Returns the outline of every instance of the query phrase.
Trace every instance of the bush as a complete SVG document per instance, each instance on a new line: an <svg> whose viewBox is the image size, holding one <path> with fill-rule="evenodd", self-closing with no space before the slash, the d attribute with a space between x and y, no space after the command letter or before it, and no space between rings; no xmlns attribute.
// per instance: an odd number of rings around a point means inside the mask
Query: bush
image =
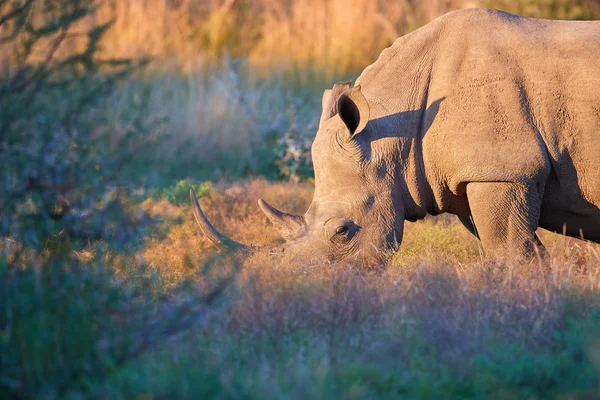
<svg viewBox="0 0 600 400"><path fill-rule="evenodd" d="M122 81L145 64L102 57L100 43L112 22L88 25L98 3L92 0L17 0L0 2L0 47L3 53L4 69L0 78L0 157L2 188L0 192L0 364L0 393L11 398L59 398L99 392L105 378L158 344L203 319L208 306L217 299L227 284L223 279L208 280L203 287L190 292L184 283L167 291L157 278L126 254L111 256L112 248L124 249L133 240L139 241L144 214L130 212L130 186L126 186L126 166L136 162L134 149L147 154L147 145L157 143L143 137L147 129L143 103L133 101L122 137L108 134L116 119L111 106L111 95ZM86 45L79 48L70 40L84 36ZM179 202L179 191L173 194Z"/></svg>
<svg viewBox="0 0 600 400"><path fill-rule="evenodd" d="M0 195L0 237L9 237L21 244L21 248L41 253L50 239L66 243L77 242L86 243L91 239L125 239L132 221L123 210L122 200L126 191L120 184L119 177L121 159L103 133L110 117L106 106L110 92L137 67L127 60L101 58L99 43L112 23L108 22L86 28L86 20L94 11L97 2L90 0L21 0L0 3L0 47L5 54L4 73L0 79L0 160L3 189ZM73 50L70 37L86 37L86 46ZM130 131L122 140L127 140L143 131L143 126ZM6 251L10 247L5 244L2 248Z"/></svg>
<svg viewBox="0 0 600 400"><path fill-rule="evenodd" d="M206 183L201 183L195 184L185 180L180 180L177 184L171 187L164 188L156 197L165 199L175 205L183 205L189 203L189 190L192 189L195 191L198 198L209 196L211 186Z"/></svg>

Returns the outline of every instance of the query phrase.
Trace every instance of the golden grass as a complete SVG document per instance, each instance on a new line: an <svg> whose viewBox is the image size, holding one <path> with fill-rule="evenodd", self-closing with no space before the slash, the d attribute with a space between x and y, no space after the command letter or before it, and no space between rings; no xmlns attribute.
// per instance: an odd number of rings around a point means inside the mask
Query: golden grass
<svg viewBox="0 0 600 400"><path fill-rule="evenodd" d="M160 60L160 68L180 68L184 70L191 70L206 63L205 56L199 49L198 45L193 39L195 33L199 28L189 15L184 7L170 7L168 1L162 0L130 0L126 1L103 1L96 14L96 21L106 21L113 20L114 24L103 40L104 53L106 57L139 59L149 57Z"/></svg>
<svg viewBox="0 0 600 400"><path fill-rule="evenodd" d="M259 245L281 241L276 232L256 204L257 198L262 198L291 213L303 213L310 203L313 188L311 184L272 183L260 179L234 184L217 184L212 188L210 197L200 200L210 220L226 234L241 242ZM498 269L500 264L483 256L479 243L453 216L447 214L414 223L405 223L405 234L401 248L392 258L386 273L391 276L421 269L449 270L469 280L489 269ZM176 207L165 201L147 200L142 207L152 215L163 219L168 233L151 239L143 251L143 256L146 262L161 268L161 273L180 276L192 276L200 263L216 250L196 227L189 207ZM588 284L600 285L600 281L594 282L596 274L593 267L600 265L600 247L595 244L540 230L541 235L550 256L548 261L543 262L537 259L522 265L508 263L500 268L522 276L530 274L566 278L571 283L580 278L583 271L587 274L585 279ZM278 261L272 258L258 257L250 261L248 265ZM299 265L296 272L306 273L305 266ZM287 271L295 268L291 265L282 268ZM328 268L324 266L314 269L320 271Z"/></svg>
<svg viewBox="0 0 600 400"><path fill-rule="evenodd" d="M225 55L248 57L253 66L265 73L283 68L310 68L336 75L358 70L374 61L380 51L398 37L453 9L485 5L484 0L426 0L415 5L412 1L377 2L366 0L284 0L280 1L262 0L183 1L171 0L129 0L125 1L103 0L98 3L97 13L82 26L77 27L78 32L88 29L95 23L113 22L102 43L104 57L139 59L149 57L155 58L154 68L159 70L200 71L220 63ZM85 46L84 39L74 37L62 51Z"/></svg>
<svg viewBox="0 0 600 400"><path fill-rule="evenodd" d="M527 16L564 19L589 18L600 15L600 7L592 1L563 1L557 0L542 2L531 0L510 1L500 0L422 0L418 2L406 0L388 1L353 0L211 0L205 1L183 0L100 0L94 17L78 28L78 32L91 27L93 23L114 22L103 41L103 57L139 59L149 57L155 58L154 69L199 72L220 64L225 55L248 58L253 68L267 74L282 69L315 69L334 77L358 71L374 61L380 52L397 38L452 10L473 7L492 7ZM85 45L82 38L73 38L62 52L74 47L81 48Z"/></svg>
<svg viewBox="0 0 600 400"><path fill-rule="evenodd" d="M378 343L365 342L365 357L379 357L389 351L407 351L411 347L401 342L399 326L418 326L431 343L454 355L468 356L484 350L486 333L490 330L534 347L550 345L556 338L552 335L566 315L580 316L600 304L600 245L548 233L542 235L550 255L547 261L536 259L526 263L490 260L481 257L478 243L454 217L445 215L406 225L406 234L401 248L385 270L372 271L346 263L335 264L287 263L277 256L261 254L245 260L238 278L231 311L220 317L224 326L237 334L266 335L274 344L286 335L305 330L333 335L336 341L328 344L339 352L359 338L350 332L368 336L371 328L381 336L382 327L389 327L392 336ZM211 197L200 201L214 224L235 239L251 244L265 244L278 239L273 228L256 205L256 199L261 196L290 212L303 212L311 200L313 187L309 184L296 185L256 180L234 185L219 184L212 191ZM143 258L160 274L173 283L184 277L203 280L198 268L215 250L196 227L188 207L176 208L167 204L148 201L144 207L156 215L167 215L168 235L151 239L143 251ZM228 260L215 262L213 268L230 268Z"/></svg>
<svg viewBox="0 0 600 400"><path fill-rule="evenodd" d="M287 183L271 184L261 179L244 183L231 185L217 184L209 197L200 200L210 220L226 234L244 243L259 245L270 243L277 239L276 232L270 227L267 219L257 206L257 199L262 198L292 212L300 213L308 207L312 194L312 187L308 184L295 184ZM151 238L142 253L145 262L156 269L171 281L176 281L184 277L192 277L197 275L199 266L209 258L217 249L200 232L188 207L174 207L164 200L158 203L148 199L143 205L144 209L154 216L165 220L167 234Z"/></svg>
<svg viewBox="0 0 600 400"><path fill-rule="evenodd" d="M475 7L492 7L532 17L572 19L591 17L600 14L600 8L592 1L554 1L550 2L487 0L422 0L417 2L406 0L387 1L355 0L228 0L199 2L193 1L149 0L105 1L101 3L97 16L100 21L114 19L115 23L104 41L107 56L137 58L149 56L156 58L158 68L175 67L185 71L195 71L220 62L225 54L247 57L254 68L266 74L281 69L315 69L334 77L358 71L374 61L380 52L397 38L431 21L442 14L457 9Z"/></svg>

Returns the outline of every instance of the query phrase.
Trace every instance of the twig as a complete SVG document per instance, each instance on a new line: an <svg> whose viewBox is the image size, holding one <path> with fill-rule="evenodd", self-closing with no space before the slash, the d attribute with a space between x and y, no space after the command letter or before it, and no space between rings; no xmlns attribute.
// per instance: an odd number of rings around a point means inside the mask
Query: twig
<svg viewBox="0 0 600 400"><path fill-rule="evenodd" d="M32 5L35 0L27 0L24 4L18 7L17 7L3 16L0 17L0 26L1 26L8 21L27 9L30 5Z"/></svg>

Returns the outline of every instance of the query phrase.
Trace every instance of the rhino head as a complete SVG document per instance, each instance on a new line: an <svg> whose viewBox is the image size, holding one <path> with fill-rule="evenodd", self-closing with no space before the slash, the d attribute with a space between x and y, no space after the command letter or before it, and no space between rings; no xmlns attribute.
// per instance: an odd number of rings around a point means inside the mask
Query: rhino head
<svg viewBox="0 0 600 400"><path fill-rule="evenodd" d="M311 148L315 177L315 190L312 203L304 215L294 215L280 211L263 200L258 200L259 206L286 241L284 248L286 254L324 258L333 261L351 259L366 265L380 264L391 250L397 250L403 234L404 211L401 193L398 189L399 179L394 155L398 150L399 144L392 138L380 137L369 121L370 107L359 86L353 87L347 84L337 84L330 90L325 90L322 101L323 110L317 134ZM235 249L247 250L249 247L236 242L219 233L205 217L192 191L191 198L195 217L202 231L216 244Z"/></svg>

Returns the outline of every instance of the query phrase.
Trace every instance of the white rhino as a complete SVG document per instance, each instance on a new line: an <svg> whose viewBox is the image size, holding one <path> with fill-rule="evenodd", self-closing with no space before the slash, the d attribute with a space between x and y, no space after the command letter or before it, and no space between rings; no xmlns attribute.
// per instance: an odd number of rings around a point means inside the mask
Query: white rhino
<svg viewBox="0 0 600 400"><path fill-rule="evenodd" d="M312 149L315 178L314 200L304 216L285 214L259 199L260 207L287 241L286 249L307 250L334 259L355 258L363 262L378 262L387 249L396 249L403 236L403 223L446 212L457 215L461 222L480 239L486 253L505 252L524 256L531 254L538 227L600 242L600 22L556 21L524 18L495 10L469 9L450 13L399 39L359 76L355 84L338 84L323 94L322 115ZM192 204L200 228L216 243L243 247L220 234L205 217L192 192Z"/></svg>

